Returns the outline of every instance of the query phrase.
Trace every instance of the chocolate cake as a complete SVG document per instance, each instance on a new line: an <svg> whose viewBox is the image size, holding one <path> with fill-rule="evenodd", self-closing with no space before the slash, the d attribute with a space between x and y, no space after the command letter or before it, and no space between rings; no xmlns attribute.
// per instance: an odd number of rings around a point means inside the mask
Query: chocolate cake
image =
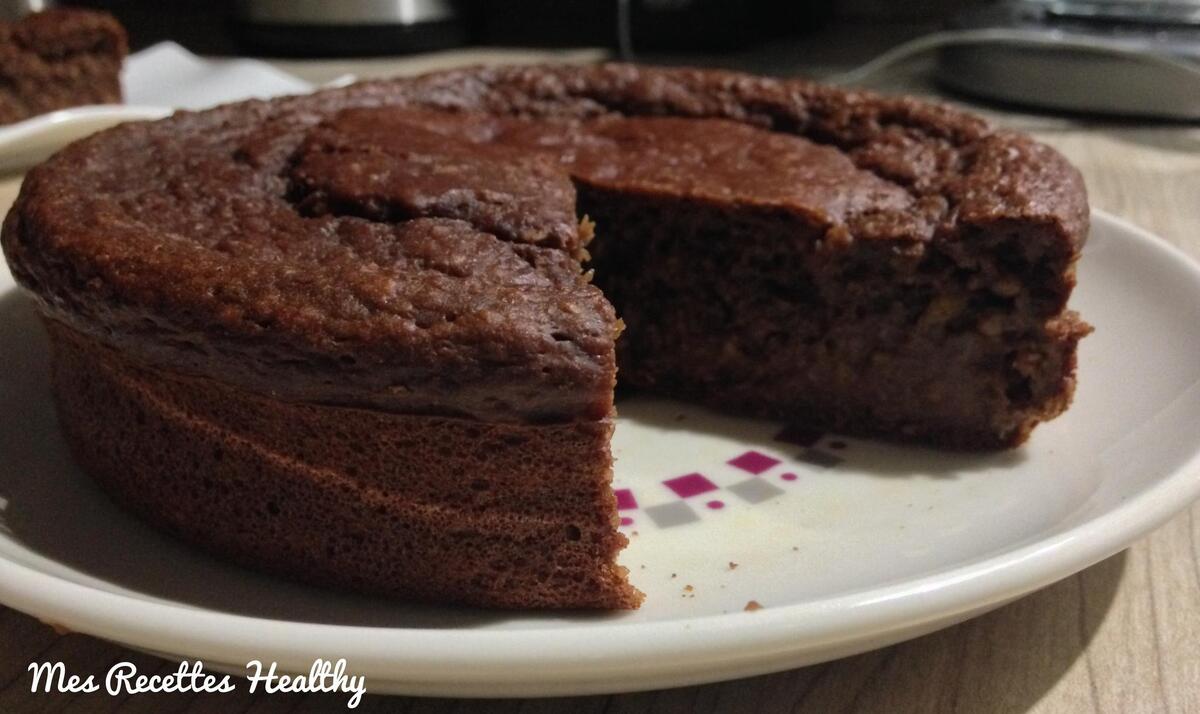
<svg viewBox="0 0 1200 714"><path fill-rule="evenodd" d="M29 174L3 229L3 248L19 282L37 296L54 345L54 384L61 422L79 462L119 500L162 527L243 562L295 577L374 592L489 606L632 608L642 599L614 559L627 540L617 531L609 449L616 378L637 389L818 428L954 448L1009 448L1068 406L1073 391L1076 343L1090 329L1066 308L1089 214L1079 174L1054 150L941 105L723 72L605 65L592 67L479 68L354 86L270 102L250 102L118 127L70 146Z"/></svg>
<svg viewBox="0 0 1200 714"><path fill-rule="evenodd" d="M125 31L113 17L105 13L87 10L62 8L35 13L16 21L0 21L0 124L7 124L55 110L87 104L119 103L122 97L119 76L122 62L128 51Z"/></svg>

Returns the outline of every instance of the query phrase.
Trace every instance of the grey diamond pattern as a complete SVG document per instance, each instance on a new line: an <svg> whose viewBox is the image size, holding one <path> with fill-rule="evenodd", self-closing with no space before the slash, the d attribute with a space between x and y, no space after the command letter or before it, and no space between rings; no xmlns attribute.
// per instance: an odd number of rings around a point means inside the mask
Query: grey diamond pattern
<svg viewBox="0 0 1200 714"><path fill-rule="evenodd" d="M753 478L731 485L726 489L748 503L756 504L783 494L784 490L762 478Z"/></svg>
<svg viewBox="0 0 1200 714"><path fill-rule="evenodd" d="M646 508L645 512L657 526L664 528L676 526L698 521L699 517L688 504L682 501L667 503Z"/></svg>

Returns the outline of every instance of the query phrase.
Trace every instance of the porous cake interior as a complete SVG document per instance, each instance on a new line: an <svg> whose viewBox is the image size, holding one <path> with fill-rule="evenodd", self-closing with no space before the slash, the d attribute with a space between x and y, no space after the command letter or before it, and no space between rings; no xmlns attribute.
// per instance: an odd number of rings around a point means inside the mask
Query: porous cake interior
<svg viewBox="0 0 1200 714"><path fill-rule="evenodd" d="M624 195L580 185L579 207L597 222L598 238L590 245L597 283L625 321L626 329L617 345L621 383L722 408L857 434L920 438L955 447L993 447L1019 443L1036 422L1065 409L1074 362L1074 347L1083 329L1072 312L1059 316L1069 292L1070 255L1050 230L1035 234L999 225L952 242L867 240L832 246L825 228L784 210L737 210L676 200Z"/></svg>

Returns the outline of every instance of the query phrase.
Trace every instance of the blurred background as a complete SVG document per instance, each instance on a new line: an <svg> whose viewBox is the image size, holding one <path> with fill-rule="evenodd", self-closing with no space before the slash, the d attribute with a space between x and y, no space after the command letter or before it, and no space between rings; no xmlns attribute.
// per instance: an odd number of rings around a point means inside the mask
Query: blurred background
<svg viewBox="0 0 1200 714"><path fill-rule="evenodd" d="M850 84L879 84L886 73L888 87L924 93L920 81L972 100L1053 112L1179 121L1200 120L1200 0L794 0L509 0L171 0L87 0L56 3L105 9L127 26L135 50L169 38L202 55L244 55L292 59L385 57L469 47L598 48L611 57L658 63L720 66L782 76L805 75ZM45 0L0 0L7 14L54 4ZM909 70L916 84L896 77L898 70ZM912 74L913 62L925 69Z"/></svg>
<svg viewBox="0 0 1200 714"><path fill-rule="evenodd" d="M0 126L0 216L17 196L22 169L71 140L118 120L162 116L177 108L201 108L220 101L307 91L325 83L429 71L464 64L537 61L586 62L608 59L723 67L779 76L804 76L892 93L910 93L963 104L1008 128L1026 131L1064 153L1085 176L1092 205L1149 229L1197 259L1200 253L1200 0L491 0L89 0L57 3L107 9L127 27L135 55L125 60L126 107L64 136L62 122L32 149L30 135ZM559 700L531 705L536 711L712 711L729 702L768 711L932 711L938 703L954 702L958 711L1051 712L1200 711L1196 646L1200 633L1195 567L1200 510L1193 508L1127 551L1032 597L950 630L860 657L761 678L624 697ZM151 665L154 658L81 635L62 636L32 619L0 606L0 683L0 712L53 708L117 711L228 711L225 699L193 702L189 694L149 700L20 699L25 664L35 659L64 659L72 670L91 671L121 659ZM323 710L330 700L241 702L248 711ZM45 0L0 0L0 20L52 5ZM478 711L470 703L408 701L405 711ZM1136 367L1138 350L1156 345L1130 345L1127 359ZM203 57L194 57L163 42L172 41ZM520 701L504 711L527 711ZM376 699L378 711L395 705ZM176 664L161 662L160 675Z"/></svg>

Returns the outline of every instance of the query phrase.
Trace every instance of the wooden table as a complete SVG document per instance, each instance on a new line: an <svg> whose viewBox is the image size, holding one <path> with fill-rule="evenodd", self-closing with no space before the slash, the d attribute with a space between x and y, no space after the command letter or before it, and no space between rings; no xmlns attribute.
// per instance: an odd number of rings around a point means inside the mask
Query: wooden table
<svg viewBox="0 0 1200 714"><path fill-rule="evenodd" d="M731 682L638 694L547 700L473 701L366 697L359 711L642 712L792 711L799 712L1200 712L1200 505L1194 505L1166 525L1119 554L1057 584L996 611L950 629L878 651L799 670ZM1090 124L1041 117L989 112L998 121L1024 128L1061 150L1085 173L1093 205L1140 224L1200 258L1200 127ZM118 661L129 660L142 672L170 673L176 665L83 635L61 635L33 619L0 606L0 713L35 711L160 712L307 712L344 710L344 696L250 696L243 690L223 696L145 695L118 700L102 694L86 696L30 694L30 661L64 661L69 671L101 674ZM351 70L362 76L406 72L465 62L526 59L526 55L488 53L438 55L414 60L361 63L282 63L287 69L320 82ZM19 181L0 179L0 208L7 209ZM926 91L910 77L891 86ZM588 60L596 53L571 54L570 59Z"/></svg>

